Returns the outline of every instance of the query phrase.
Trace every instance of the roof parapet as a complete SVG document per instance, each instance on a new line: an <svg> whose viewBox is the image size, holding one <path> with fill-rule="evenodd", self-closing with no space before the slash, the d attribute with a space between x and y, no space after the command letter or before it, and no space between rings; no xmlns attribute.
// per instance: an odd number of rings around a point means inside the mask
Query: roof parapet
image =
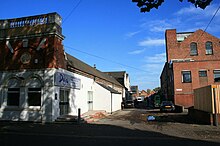
<svg viewBox="0 0 220 146"><path fill-rule="evenodd" d="M47 33L55 33L61 36L62 36L62 27L61 29L62 20L61 16L55 12L53 13L51 13L39 15L24 17L10 19L6 19L0 20L0 38L14 37L17 36L24 36Z"/></svg>
<svg viewBox="0 0 220 146"><path fill-rule="evenodd" d="M0 29L7 29L20 27L31 26L41 25L46 24L55 23L59 25L60 27L61 25L62 20L61 16L54 12L55 13L50 13L46 14L31 16L18 18L8 19L0 20Z"/></svg>

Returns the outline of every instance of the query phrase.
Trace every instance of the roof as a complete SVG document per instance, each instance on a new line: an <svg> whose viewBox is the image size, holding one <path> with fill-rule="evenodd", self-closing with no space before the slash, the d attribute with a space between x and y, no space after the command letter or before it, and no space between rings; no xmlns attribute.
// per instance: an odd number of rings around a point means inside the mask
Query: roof
<svg viewBox="0 0 220 146"><path fill-rule="evenodd" d="M118 71L114 72L103 72L105 73L116 78L124 78L124 74L127 72L124 71Z"/></svg>
<svg viewBox="0 0 220 146"><path fill-rule="evenodd" d="M120 86L122 87L122 85L114 78L98 70L93 67L92 67L78 59L74 57L67 53L66 52L67 61L67 65L68 65L76 69L88 74L92 75L96 77L98 77L102 79L110 82Z"/></svg>
<svg viewBox="0 0 220 146"><path fill-rule="evenodd" d="M122 94L121 93L108 86L106 86L102 84L98 83L98 84L112 93L118 94Z"/></svg>

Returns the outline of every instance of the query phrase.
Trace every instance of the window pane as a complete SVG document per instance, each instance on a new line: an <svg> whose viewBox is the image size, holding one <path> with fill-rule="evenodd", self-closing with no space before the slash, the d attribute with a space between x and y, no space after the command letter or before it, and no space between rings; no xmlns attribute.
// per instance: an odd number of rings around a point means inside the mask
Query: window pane
<svg viewBox="0 0 220 146"><path fill-rule="evenodd" d="M198 55L197 46L197 44L195 43L191 43L190 46L190 55Z"/></svg>
<svg viewBox="0 0 220 146"><path fill-rule="evenodd" d="M10 88L8 89L7 98L7 106L19 106L20 91L20 89L18 88Z"/></svg>
<svg viewBox="0 0 220 146"><path fill-rule="evenodd" d="M203 70L205 71L199 71L199 77L207 77L207 71Z"/></svg>
<svg viewBox="0 0 220 146"><path fill-rule="evenodd" d="M206 42L206 54L213 54L213 47L212 42Z"/></svg>
<svg viewBox="0 0 220 146"><path fill-rule="evenodd" d="M185 83L191 82L191 72L189 71L183 71L182 74L184 84Z"/></svg>
<svg viewBox="0 0 220 146"><path fill-rule="evenodd" d="M220 82L220 70L216 70L212 71L214 72L214 81L216 82Z"/></svg>
<svg viewBox="0 0 220 146"><path fill-rule="evenodd" d="M64 90L60 90L60 102L64 102L65 101L64 94Z"/></svg>
<svg viewBox="0 0 220 146"><path fill-rule="evenodd" d="M28 91L28 105L31 106L41 106L41 88L29 88Z"/></svg>

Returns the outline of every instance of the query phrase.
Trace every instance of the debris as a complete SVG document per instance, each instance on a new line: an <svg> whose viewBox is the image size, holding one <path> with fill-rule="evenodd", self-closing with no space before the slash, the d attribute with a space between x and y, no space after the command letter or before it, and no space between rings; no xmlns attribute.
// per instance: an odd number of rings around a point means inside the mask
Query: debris
<svg viewBox="0 0 220 146"><path fill-rule="evenodd" d="M147 121L155 121L156 119L154 116L150 115L147 117Z"/></svg>

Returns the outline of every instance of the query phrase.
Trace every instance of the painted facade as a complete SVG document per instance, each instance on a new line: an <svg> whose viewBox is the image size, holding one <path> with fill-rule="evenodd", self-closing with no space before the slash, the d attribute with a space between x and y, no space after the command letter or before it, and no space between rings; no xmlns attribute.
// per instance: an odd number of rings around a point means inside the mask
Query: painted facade
<svg viewBox="0 0 220 146"><path fill-rule="evenodd" d="M0 120L27 121L52 122L56 120L59 116L68 115L77 115L79 107L82 114L90 110L104 110L110 113L121 109L122 95L123 88L118 82L102 72L88 65L65 52L62 43L63 38L61 24L62 18L56 13L50 13L41 15L12 19L0 20Z"/></svg>

